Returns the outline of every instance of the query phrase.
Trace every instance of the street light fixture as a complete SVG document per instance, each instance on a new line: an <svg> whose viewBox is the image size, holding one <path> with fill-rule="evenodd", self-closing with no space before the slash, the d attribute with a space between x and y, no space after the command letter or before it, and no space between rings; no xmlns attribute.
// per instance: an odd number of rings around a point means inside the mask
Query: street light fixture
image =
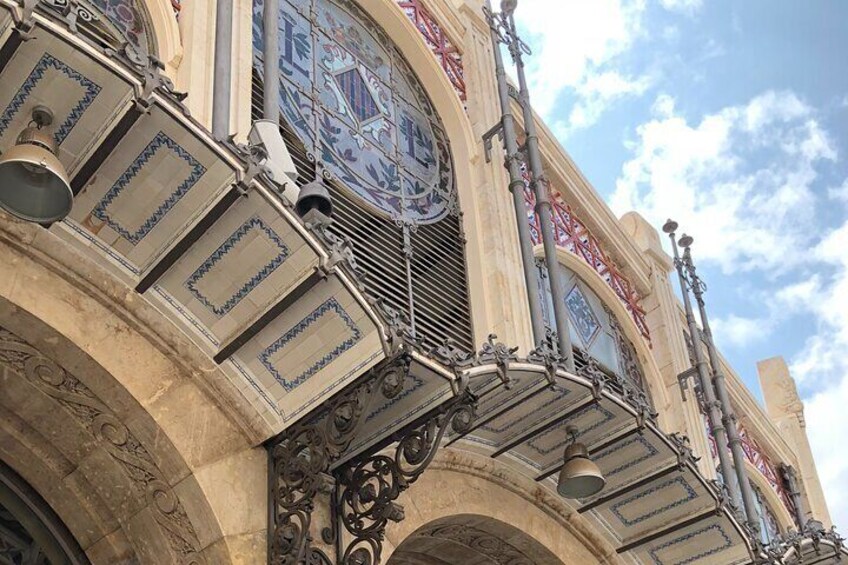
<svg viewBox="0 0 848 565"><path fill-rule="evenodd" d="M57 149L53 135L41 129L52 124L54 114L45 106L38 106L33 109L31 122L19 135L14 146L0 156L0 207L11 214L26 221L48 224L62 219L72 210L73 196L66 170L56 156Z"/></svg>
<svg viewBox="0 0 848 565"><path fill-rule="evenodd" d="M606 482L599 468L589 457L588 450L584 444L577 441L578 429L573 426L567 426L566 433L571 437L571 441L565 450L563 467L560 472L557 487L558 493L565 498L572 499L580 499L595 495L602 490Z"/></svg>

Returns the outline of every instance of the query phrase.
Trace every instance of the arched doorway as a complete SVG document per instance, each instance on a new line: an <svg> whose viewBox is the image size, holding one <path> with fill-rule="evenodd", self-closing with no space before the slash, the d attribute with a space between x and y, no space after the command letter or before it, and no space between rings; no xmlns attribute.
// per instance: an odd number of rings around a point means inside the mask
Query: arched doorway
<svg viewBox="0 0 848 565"><path fill-rule="evenodd" d="M65 526L45 501L16 473L0 460L0 563L8 563L16 565L83 565L89 563L81 548Z"/></svg>
<svg viewBox="0 0 848 565"><path fill-rule="evenodd" d="M562 565L562 561L535 539L518 528L493 518L472 514L458 514L433 521L417 529L400 544L388 560L387 565Z"/></svg>

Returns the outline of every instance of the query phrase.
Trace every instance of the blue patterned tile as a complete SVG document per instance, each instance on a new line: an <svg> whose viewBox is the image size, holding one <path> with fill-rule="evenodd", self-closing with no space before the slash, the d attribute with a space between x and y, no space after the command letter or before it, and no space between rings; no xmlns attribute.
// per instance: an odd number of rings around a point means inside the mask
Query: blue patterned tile
<svg viewBox="0 0 848 565"><path fill-rule="evenodd" d="M189 153L164 133L160 131L130 165L128 169L122 174L97 205L92 212L94 216L104 222L128 241L134 245L139 243L162 219L197 182L206 173L206 168ZM117 197L125 190L153 156L160 150L167 150L184 162L190 167L189 175L181 181L173 180L177 188L162 201L148 218L135 230L121 226L108 212L108 208Z"/></svg>
<svg viewBox="0 0 848 565"><path fill-rule="evenodd" d="M655 446L642 435L637 435L617 445L611 447L593 456L596 463L600 462L606 457L623 449L631 445L638 444L645 448L645 453L639 456L628 460L627 462L604 473L607 478L611 477L643 462L651 458L659 453Z"/></svg>
<svg viewBox="0 0 848 565"><path fill-rule="evenodd" d="M260 361L287 393L293 390L355 345L362 337L362 332L355 324L348 314L334 298L330 298L261 352L258 357ZM318 320L329 313L335 313L344 323L351 332L347 339L339 343L329 352L314 363L299 375L289 378L284 377L270 360L272 356L305 331Z"/></svg>
<svg viewBox="0 0 848 565"><path fill-rule="evenodd" d="M698 530L678 537L651 549L648 553L653 561L654 565L687 565L725 550L733 546L733 542L720 525L714 524ZM689 555L684 559L673 563L666 563L658 556L659 552L679 544L689 542L696 536L707 533L715 530L722 537L723 543L713 548L695 554Z"/></svg>
<svg viewBox="0 0 848 565"><path fill-rule="evenodd" d="M101 87L64 63L48 53L44 53L8 105L0 116L0 136L2 136L28 99L32 92L42 80L49 69L53 69L63 74L69 79L77 83L84 89L85 93L82 98L77 101L64 121L58 126L54 135L57 145L62 143L100 92Z"/></svg>
<svg viewBox="0 0 848 565"><path fill-rule="evenodd" d="M555 384L553 391L560 394L528 412L498 427L494 427L488 424L481 427L482 430L498 434L505 432L517 425L525 421L531 417L539 417L542 412L547 408L565 398L570 392L570 390Z"/></svg>
<svg viewBox="0 0 848 565"><path fill-rule="evenodd" d="M579 287L576 284L567 295L565 301L573 322L583 342L584 346L588 348L590 346L601 329L601 325L588 302Z"/></svg>
<svg viewBox="0 0 848 565"><path fill-rule="evenodd" d="M610 511L627 527L633 526L693 500L697 498L697 493L686 480L683 476L678 476L664 482L620 501L610 507ZM625 518L620 511L623 507L653 495L663 490L676 486L681 486L685 494L684 496L664 505L659 507L651 506L651 510L644 514L633 518Z"/></svg>
<svg viewBox="0 0 848 565"><path fill-rule="evenodd" d="M209 340L212 345L216 347L220 346L219 341L209 331L204 324L201 323L188 312L184 307L159 285L154 285L151 289L173 308L190 324L200 333Z"/></svg>
<svg viewBox="0 0 848 565"><path fill-rule="evenodd" d="M234 307L288 258L290 251L281 239L261 218L253 216L244 223L221 244L185 282L185 286L194 297L215 314L220 317L228 313ZM222 304L216 304L206 296L200 292L197 285L209 272L212 268L229 254L237 244L251 233L258 231L264 234L276 248L278 252L243 284L239 289Z"/></svg>
<svg viewBox="0 0 848 565"><path fill-rule="evenodd" d="M573 417L565 420L527 442L527 446L540 456L545 456L559 449L564 449L565 445L571 440L564 431L567 426L587 413L594 411L600 413L602 417L601 420L587 427L579 427L578 438L583 436L613 420L615 416L612 412L596 404L592 404L576 413ZM551 435L558 433L561 429L562 440L547 448L538 446L538 442Z"/></svg>

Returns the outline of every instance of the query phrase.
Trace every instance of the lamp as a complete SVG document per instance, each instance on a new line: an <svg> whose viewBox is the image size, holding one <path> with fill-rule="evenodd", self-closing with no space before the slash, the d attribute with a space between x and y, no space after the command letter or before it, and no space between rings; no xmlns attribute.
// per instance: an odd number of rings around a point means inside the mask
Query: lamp
<svg viewBox="0 0 848 565"><path fill-rule="evenodd" d="M14 146L0 156L0 207L15 216L27 221L42 223L50 223L64 218L72 210L73 194L65 168L56 156L57 148L52 135L42 130L43 126L49 126L53 120L52 112L44 106L36 106L32 113L32 121L19 135Z"/></svg>
<svg viewBox="0 0 848 565"><path fill-rule="evenodd" d="M557 485L557 491L562 497L570 499L577 499L589 497L599 492L604 486L606 482L598 466L589 459L588 451L585 445L577 441L577 428L573 426L568 426L565 431L571 438L571 442L566 448L564 456L564 463L560 473Z"/></svg>

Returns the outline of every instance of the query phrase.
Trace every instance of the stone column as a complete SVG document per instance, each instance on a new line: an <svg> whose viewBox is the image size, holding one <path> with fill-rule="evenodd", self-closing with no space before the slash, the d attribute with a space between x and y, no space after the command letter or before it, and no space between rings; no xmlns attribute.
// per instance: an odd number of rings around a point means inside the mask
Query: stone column
<svg viewBox="0 0 848 565"><path fill-rule="evenodd" d="M468 164L457 163L457 167L471 165L477 171L474 176L474 210L464 206L466 230L476 230L474 234L467 234L469 238L476 237L482 256L478 258L469 257L469 270L477 266L481 269L486 313L485 318L492 326L483 330L496 333L503 343L520 346L522 354L534 346L514 211L505 168L501 141L497 136L493 139L492 158L490 163L485 162L482 140L483 134L497 123L500 117L489 26L483 18L481 2L468 0L460 6L459 13L466 30L461 44L467 89L467 113L477 144L477 162Z"/></svg>
<svg viewBox="0 0 848 565"><path fill-rule="evenodd" d="M799 486L802 496L803 512L806 519L814 518L820 521L828 528L832 525L830 516L816 468L806 431L806 425L804 417L804 407L785 361L782 357L774 357L757 362L760 383L769 417L784 438L794 450L798 464L791 463L797 470Z"/></svg>
<svg viewBox="0 0 848 565"><path fill-rule="evenodd" d="M680 386L677 376L692 367L684 336L685 323L682 318L680 303L675 294L669 276L674 267L670 256L663 250L658 232L637 212L629 212L621 218L622 226L645 255L651 267L651 293L643 298L642 305L646 313L646 320L650 329L653 354L667 392L668 406L656 406L657 411L666 416L661 421L666 432L678 432L688 436L694 453L702 458L698 463L701 473L710 478L716 478L716 472L710 452L704 420L698 406L694 391L695 379L689 379L686 401L682 401Z"/></svg>

